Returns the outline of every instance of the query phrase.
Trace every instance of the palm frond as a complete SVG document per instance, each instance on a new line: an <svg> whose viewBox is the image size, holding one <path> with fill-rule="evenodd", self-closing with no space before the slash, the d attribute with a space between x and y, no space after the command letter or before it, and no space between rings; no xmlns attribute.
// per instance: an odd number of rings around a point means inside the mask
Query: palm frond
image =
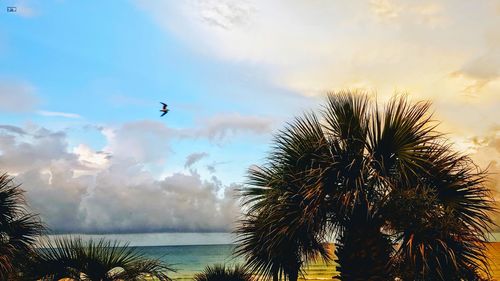
<svg viewBox="0 0 500 281"><path fill-rule="evenodd" d="M425 167L428 162L425 153L441 135L434 130L437 124L433 124L431 120L432 115L428 113L430 102L424 102L410 103L404 95L397 98L393 98L382 112L379 108L374 108L373 117L371 120L367 147L372 159L372 164L375 171L382 176L386 176L397 171L401 177L406 178L412 175L416 175L426 173Z"/></svg>
<svg viewBox="0 0 500 281"><path fill-rule="evenodd" d="M25 259L30 255L34 243L37 237L41 235L45 230L44 226L37 215L32 213L29 209L24 198L24 192L17 183L15 184L13 178L3 173L0 177L0 271L0 280L14 279L14 275L19 274L20 266L26 262Z"/></svg>
<svg viewBox="0 0 500 281"><path fill-rule="evenodd" d="M226 267L226 265L216 264L212 266L206 266L202 273L199 273L194 276L194 281L252 281L252 275L243 267L239 265L235 265L234 267Z"/></svg>
<svg viewBox="0 0 500 281"><path fill-rule="evenodd" d="M103 280L135 280L144 276L151 276L157 278L162 281L171 279L167 276L167 271L174 271L171 267L159 260L149 259L141 252L138 249L119 242L104 239L84 241L81 237L65 237L52 240L47 239L41 242L41 246L34 260L31 275L39 279L47 280L51 280L55 278L65 278L80 279L82 275L85 280L90 280L94 281Z"/></svg>

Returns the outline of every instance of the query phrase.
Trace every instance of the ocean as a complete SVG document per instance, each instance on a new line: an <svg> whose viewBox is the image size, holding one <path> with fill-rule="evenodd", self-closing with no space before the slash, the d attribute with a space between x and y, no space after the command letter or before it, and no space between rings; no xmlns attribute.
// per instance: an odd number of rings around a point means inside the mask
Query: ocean
<svg viewBox="0 0 500 281"><path fill-rule="evenodd" d="M229 244L224 245L195 245L173 246L155 246L137 247L149 257L161 259L172 265L172 267L178 271L171 274L172 277L177 280L191 280L194 275L202 270L207 265L212 265L217 263L221 264L232 265L242 263L242 259L233 257L232 253L235 245Z"/></svg>
<svg viewBox="0 0 500 281"><path fill-rule="evenodd" d="M97 235L90 235L84 234L71 236L79 236L85 239L98 239L102 237L129 243L130 246L136 247L148 257L160 259L171 265L178 271L174 272L170 275L176 280L192 280L194 274L202 271L205 266L218 263L222 264L231 265L242 263L243 260L233 255L235 237L229 233L149 233L145 234L119 234ZM303 280L313 281L326 280L332 280L332 277L335 273L335 265L331 264L327 265L320 262L308 266ZM500 280L500 243L490 243L488 253L493 280ZM492 241L499 241L500 234L496 234L492 237ZM53 235L50 237L66 236L68 235Z"/></svg>

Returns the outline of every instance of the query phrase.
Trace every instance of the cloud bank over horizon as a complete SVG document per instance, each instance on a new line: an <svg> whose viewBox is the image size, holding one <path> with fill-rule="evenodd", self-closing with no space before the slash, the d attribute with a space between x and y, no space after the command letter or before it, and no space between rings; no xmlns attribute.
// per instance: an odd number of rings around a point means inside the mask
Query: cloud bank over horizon
<svg viewBox="0 0 500 281"><path fill-rule="evenodd" d="M240 213L235 191L240 185L236 183L224 184L215 174L205 178L199 173L195 163L208 156L208 153L194 153L187 156L186 169L163 176L153 173L151 167L166 165L171 151L169 142L176 138L186 138L186 133L177 132L159 122L147 121L138 121L126 124L118 128L98 128L107 139L107 144L102 151L96 151L83 143L70 150L68 143L68 135L63 131L54 131L38 126L19 127L8 125L0 125L0 166L10 174L15 176L15 182L20 183L25 191L28 202L33 211L39 213L50 229L56 232L77 232L92 233L111 232L116 233L129 232L190 231L208 232L217 231L229 231ZM210 139L215 131L226 129L218 125L206 135ZM192 135L197 137L202 134L189 131ZM233 122L230 127L236 130L237 125ZM243 122L243 131L249 123Z"/></svg>

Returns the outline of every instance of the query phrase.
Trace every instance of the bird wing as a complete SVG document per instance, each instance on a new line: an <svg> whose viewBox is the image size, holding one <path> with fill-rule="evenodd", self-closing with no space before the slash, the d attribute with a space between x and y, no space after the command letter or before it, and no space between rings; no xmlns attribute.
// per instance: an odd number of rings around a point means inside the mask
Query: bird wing
<svg viewBox="0 0 500 281"><path fill-rule="evenodd" d="M168 105L162 102L159 102L163 105L163 109L165 109Z"/></svg>
<svg viewBox="0 0 500 281"><path fill-rule="evenodd" d="M168 111L166 111L160 116L162 117L166 114L167 114Z"/></svg>

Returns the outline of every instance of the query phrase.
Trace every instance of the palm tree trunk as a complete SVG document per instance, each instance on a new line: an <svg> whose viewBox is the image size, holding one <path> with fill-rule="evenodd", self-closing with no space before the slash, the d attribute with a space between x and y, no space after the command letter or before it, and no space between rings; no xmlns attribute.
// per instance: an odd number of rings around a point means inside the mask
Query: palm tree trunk
<svg viewBox="0 0 500 281"><path fill-rule="evenodd" d="M337 270L340 274L341 281L381 281L392 280L390 271L388 265L390 261L390 255L392 251L392 245L388 237L381 232L378 223L373 220L370 214L368 214L366 206L360 206L356 207L350 220L345 226L341 236L337 242L335 251L338 264Z"/></svg>
<svg viewBox="0 0 500 281"><path fill-rule="evenodd" d="M289 281L297 281L298 279L298 270L299 272L298 268L294 268L291 272L290 271L288 275L289 277Z"/></svg>

